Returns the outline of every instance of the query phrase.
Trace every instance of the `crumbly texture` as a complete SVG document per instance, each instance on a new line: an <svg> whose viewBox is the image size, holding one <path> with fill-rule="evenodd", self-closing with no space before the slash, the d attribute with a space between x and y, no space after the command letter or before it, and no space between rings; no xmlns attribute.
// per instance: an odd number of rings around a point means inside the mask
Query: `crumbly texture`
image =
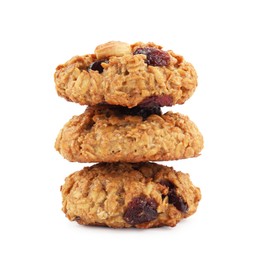
<svg viewBox="0 0 261 260"><path fill-rule="evenodd" d="M181 220L195 213L201 197L200 189L194 186L190 180L189 175L184 173L178 172L171 168L153 163L141 163L137 164L125 163L101 163L90 167L86 167L82 170L74 173L67 177L64 184L61 188L63 203L63 211L68 219L84 225L92 225L107 226L115 228L133 227L140 228L148 228L162 226L174 226ZM184 205L181 208L176 201Z"/></svg>
<svg viewBox="0 0 261 260"><path fill-rule="evenodd" d="M54 78L58 95L63 97L67 100L79 103L83 105L96 105L102 103L125 106L130 108L138 105L147 98L157 96L169 96L172 100L172 105L179 104L183 104L194 92L197 85L197 75L195 70L192 65L184 60L183 57L176 54L172 50L167 51L170 57L170 63L166 66L151 66L146 63L146 56L142 54L132 55L138 48L151 47L161 50L162 47L153 43L146 43L138 42L130 46L130 53L124 51L117 56L112 55L117 48L117 44L112 52L108 50L108 54L113 56L106 57L106 61L101 64L103 72L87 68L93 63L98 60L96 54L90 54L82 56L75 56L64 64L57 66ZM114 46L109 45L110 49Z"/></svg>
<svg viewBox="0 0 261 260"><path fill-rule="evenodd" d="M87 108L85 112L78 116L74 116L64 127L60 132L56 140L55 147L67 160L74 162L136 162L176 160L198 156L203 147L203 138L196 125L187 117L178 113L168 112L163 115L159 115L153 114L144 119L142 116L137 116L127 115L123 113L119 109L108 106L96 106Z"/></svg>

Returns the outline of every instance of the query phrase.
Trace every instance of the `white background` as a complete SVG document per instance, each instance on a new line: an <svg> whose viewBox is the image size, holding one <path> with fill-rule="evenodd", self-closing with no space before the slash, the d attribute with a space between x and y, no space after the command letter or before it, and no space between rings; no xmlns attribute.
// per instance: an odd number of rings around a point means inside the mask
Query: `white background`
<svg viewBox="0 0 261 260"><path fill-rule="evenodd" d="M260 25L261 21L259 1L250 0L246 1L202 1L135 1L96 0L90 1L0 1L0 69L1 157L0 218L0 259L213 259L261 259L260 241L261 225L260 203L261 195L260 187L261 131L260 123L261 55ZM196 214L178 224L175 228L162 228L147 230L126 229L122 230L94 227L83 227L67 220L61 210L61 197L59 189L67 175L82 168L84 164L70 163L63 159L53 148L55 139L60 129L73 115L82 113L84 108L77 104L69 103L56 95L53 78L56 66L79 54L93 53L95 46L111 40L119 40L131 43L138 41L152 41L183 56L195 66L199 77L199 85L193 97L182 106L176 106L170 109L189 115L197 124L205 138L205 147L200 158L165 163L185 172L189 172L193 183L200 187L203 196Z"/></svg>

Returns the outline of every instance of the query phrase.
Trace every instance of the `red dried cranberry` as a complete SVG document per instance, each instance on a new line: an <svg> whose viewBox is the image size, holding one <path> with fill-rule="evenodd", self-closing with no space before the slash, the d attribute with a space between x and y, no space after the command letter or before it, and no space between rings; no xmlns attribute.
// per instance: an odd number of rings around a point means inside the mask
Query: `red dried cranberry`
<svg viewBox="0 0 261 260"><path fill-rule="evenodd" d="M150 47L145 47L143 48L137 48L133 54L135 55L138 54L142 54L146 55L146 62L148 65L155 66L168 66L170 61L170 57L168 53L162 50L156 48Z"/></svg>
<svg viewBox="0 0 261 260"><path fill-rule="evenodd" d="M128 224L133 225L141 224L142 223L151 221L156 219L158 215L157 210L157 203L155 199L149 198L143 195L142 196L133 198L133 200L129 203L127 208L124 214L123 218Z"/></svg>
<svg viewBox="0 0 261 260"><path fill-rule="evenodd" d="M171 96L167 95L161 95L159 96L151 96L144 99L144 100L138 105L142 107L146 107L161 106L159 107L166 106L172 106L173 102L173 98Z"/></svg>
<svg viewBox="0 0 261 260"><path fill-rule="evenodd" d="M103 68L101 64L102 63L107 62L107 60L103 60L105 59L101 60L96 60L95 62L91 63L87 69L88 71L90 70L94 70L99 72L100 73L104 72L103 71Z"/></svg>
<svg viewBox="0 0 261 260"><path fill-rule="evenodd" d="M184 201L182 197L177 195L176 191L176 187L173 183L168 180L164 179L166 180L163 180L159 183L169 188L168 195L167 193L168 199L170 204L172 204L180 211L184 213L188 211L188 206L186 202Z"/></svg>
<svg viewBox="0 0 261 260"><path fill-rule="evenodd" d="M168 194L169 199L169 203L173 204L178 210L184 213L188 211L188 207L187 203L183 200L183 198L177 195L175 189L171 189Z"/></svg>
<svg viewBox="0 0 261 260"><path fill-rule="evenodd" d="M143 121L144 120L149 117L149 116L154 114L155 116L155 114L161 116L162 114L161 110L159 106L156 106L147 108L140 107L136 107L132 108L133 110L132 112L135 116L135 112L138 115L143 117Z"/></svg>
<svg viewBox="0 0 261 260"><path fill-rule="evenodd" d="M168 180L166 179L164 179L160 181L160 184L169 188L170 189L174 189L174 184Z"/></svg>
<svg viewBox="0 0 261 260"><path fill-rule="evenodd" d="M149 107L142 107L138 106L131 108L129 108L121 106L114 106L110 108L117 110L120 114L135 116L139 116L143 117L143 121L144 120L148 117L153 114L160 115L158 116L162 115L161 109L159 106Z"/></svg>

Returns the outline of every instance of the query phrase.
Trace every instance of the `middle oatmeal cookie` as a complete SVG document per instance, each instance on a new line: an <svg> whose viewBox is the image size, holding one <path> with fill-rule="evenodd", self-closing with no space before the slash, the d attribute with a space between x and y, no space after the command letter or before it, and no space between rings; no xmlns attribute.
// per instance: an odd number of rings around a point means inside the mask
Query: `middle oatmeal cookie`
<svg viewBox="0 0 261 260"><path fill-rule="evenodd" d="M130 109L124 107L103 105L101 106L88 107L84 113L78 116L74 116L64 127L60 132L56 140L55 147L67 160L74 162L136 162L176 160L198 156L203 147L203 138L196 125L187 117L178 113L168 112L162 115L160 108L141 108L137 107Z"/></svg>
<svg viewBox="0 0 261 260"><path fill-rule="evenodd" d="M63 210L69 220L76 221L80 224L106 226L117 228L129 227L144 228L163 226L174 226L181 220L188 217L196 212L198 204L201 198L200 189L194 186L191 181L188 174L175 171L173 168L153 163L140 163L136 164L126 163L100 163L90 167L86 167L82 170L74 173L67 177L64 184L61 189L63 200Z"/></svg>

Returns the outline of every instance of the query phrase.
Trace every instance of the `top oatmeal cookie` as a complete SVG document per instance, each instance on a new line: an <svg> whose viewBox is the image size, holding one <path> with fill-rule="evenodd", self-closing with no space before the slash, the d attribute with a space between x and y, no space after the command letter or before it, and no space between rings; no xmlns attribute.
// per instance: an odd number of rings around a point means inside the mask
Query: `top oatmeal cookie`
<svg viewBox="0 0 261 260"><path fill-rule="evenodd" d="M95 54L89 54L81 56L76 56L65 63L57 67L54 78L58 95L64 97L66 100L78 103L82 105L89 105L106 104L125 106L131 108L138 105L143 106L171 106L177 104L183 104L194 92L197 85L197 75L193 66L171 50L167 51L163 51L161 46L151 43L144 43L140 42L130 45L126 43L117 41L112 41L95 47Z"/></svg>

